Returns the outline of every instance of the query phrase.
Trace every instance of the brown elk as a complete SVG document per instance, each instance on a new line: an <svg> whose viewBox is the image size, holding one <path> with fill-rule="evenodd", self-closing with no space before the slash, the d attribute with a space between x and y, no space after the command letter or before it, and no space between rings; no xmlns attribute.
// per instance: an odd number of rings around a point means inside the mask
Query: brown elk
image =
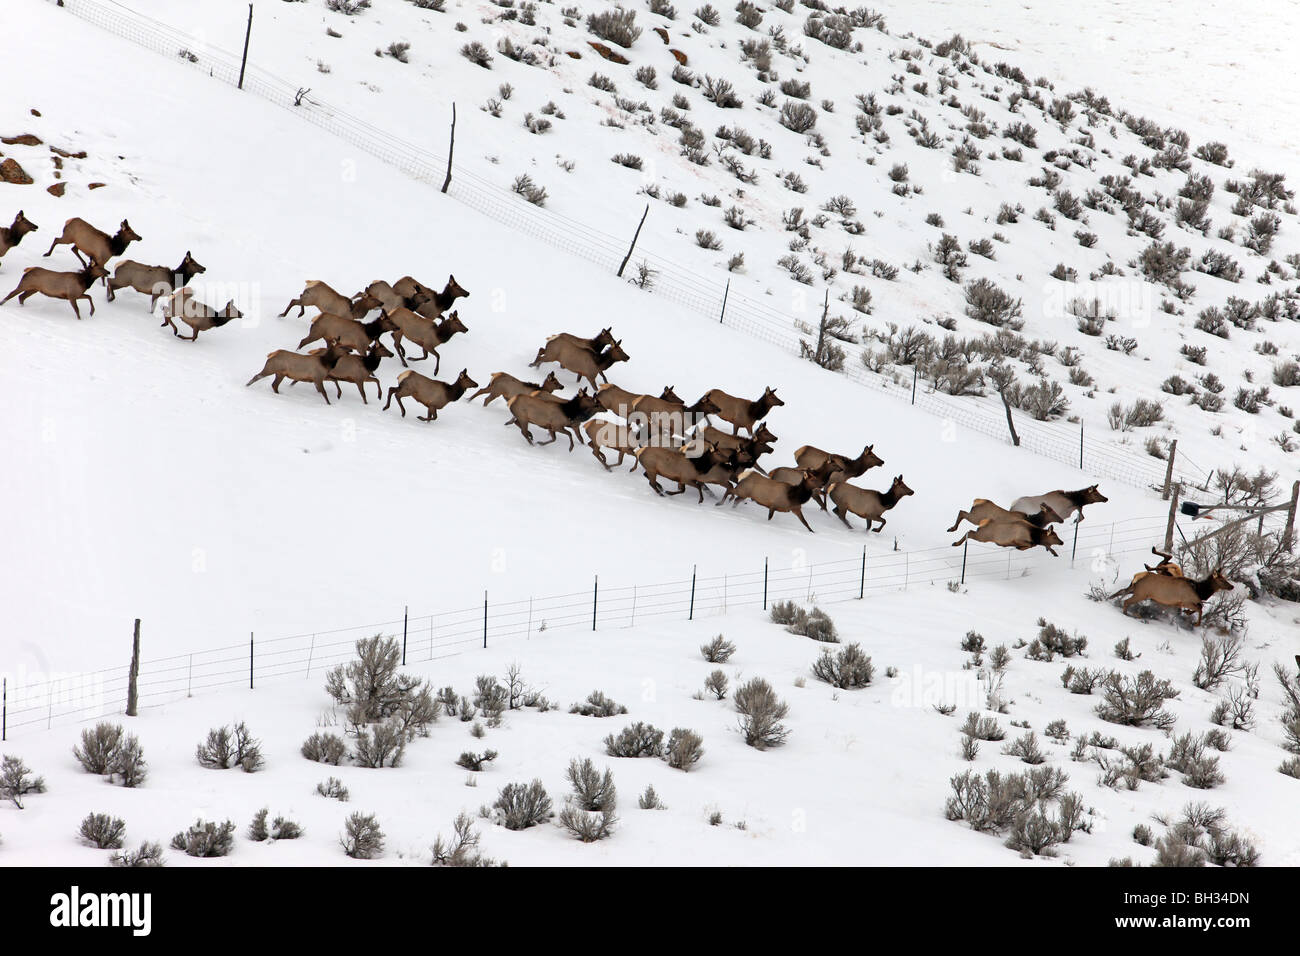
<svg viewBox="0 0 1300 956"><path fill-rule="evenodd" d="M728 433L709 425L703 425L695 431L694 436L725 450L735 450L742 461L765 476L768 472L757 463L760 456L773 453L777 437L767 429L766 424L760 424L752 437L748 438Z"/></svg>
<svg viewBox="0 0 1300 956"><path fill-rule="evenodd" d="M638 398L643 397L642 393L633 393L612 383L606 383L598 386L595 392L595 398L604 409L626 420L631 413L632 407ZM667 401L681 402L671 386L665 386L658 397Z"/></svg>
<svg viewBox="0 0 1300 956"><path fill-rule="evenodd" d="M529 367L537 367L545 361L555 361L556 359L549 357L548 349L554 344L563 343L587 349L592 352L598 354L604 349L613 346L616 342L611 329L607 327L593 337L585 338L569 333L559 333L548 337L544 346L539 349L535 358Z"/></svg>
<svg viewBox="0 0 1300 956"><path fill-rule="evenodd" d="M183 338L173 320L178 318L191 328L192 334L187 340L196 341L199 333L221 327L234 319L242 318L242 313L236 308L233 300L229 301L223 309L218 311L193 298L191 290L187 287L183 287L170 297L164 305L164 326L170 327L176 336Z"/></svg>
<svg viewBox="0 0 1300 956"><path fill-rule="evenodd" d="M393 332L398 327L386 316L382 315L369 322L363 323L345 316L321 312L312 320L307 334L298 344L299 350L314 341L333 341L346 348L358 353L363 353L386 332Z"/></svg>
<svg viewBox="0 0 1300 956"><path fill-rule="evenodd" d="M1013 502L1011 506L1012 511L1028 514L1037 513L1041 505L1046 504L1060 516L1060 521L1067 519L1073 514L1078 513L1076 523L1083 520L1083 507L1088 504L1108 502L1108 498L1100 493L1096 484L1079 490L1070 492L1058 490L1035 496L1022 497Z"/></svg>
<svg viewBox="0 0 1300 956"><path fill-rule="evenodd" d="M836 472L846 478L859 477L871 468L883 465L884 461L875 454L873 445L867 445L856 458L830 453L816 447L806 445L796 449L794 456L799 468L807 470L817 468L828 461L833 461L836 465Z"/></svg>
<svg viewBox="0 0 1300 956"><path fill-rule="evenodd" d="M751 500L768 509L768 521L777 511L793 513L808 531L813 531L804 517L801 509L812 497L814 492L819 486L820 477L814 472L806 472L803 481L794 485L763 476L751 470L743 473L734 488L725 493L722 503L734 499L733 508L743 500Z"/></svg>
<svg viewBox="0 0 1300 956"><path fill-rule="evenodd" d="M541 383L524 382L505 372L492 373L488 384L470 397L470 402L481 396L486 396L483 403L484 408L498 398L508 399L520 394L526 394L537 391L548 393L552 393L562 388L562 384L552 371Z"/></svg>
<svg viewBox="0 0 1300 956"><path fill-rule="evenodd" d="M728 493L732 490L736 468L735 451L722 451L697 439L692 445L677 448L649 445L637 449L634 453L652 488L658 495L674 495L684 493L687 487L695 488L702 504L705 484L719 484ZM678 491L664 492L658 481L661 477L678 483Z"/></svg>
<svg viewBox="0 0 1300 956"><path fill-rule="evenodd" d="M668 400L646 395L635 400L631 408L631 415L657 443L664 444L669 443L674 435L683 436L696 424L694 418L716 413L720 410L707 396L703 396L690 406L678 399Z"/></svg>
<svg viewBox="0 0 1300 956"><path fill-rule="evenodd" d="M347 353L332 344L329 348L304 355L283 349L270 352L262 370L246 383L246 387L264 378L274 376L271 389L278 394L279 384L287 378L293 381L312 382L326 403L330 403L323 384L335 364Z"/></svg>
<svg viewBox="0 0 1300 956"><path fill-rule="evenodd" d="M435 294L434 290L408 275L403 277L390 286L394 293L402 298L408 307L430 298Z"/></svg>
<svg viewBox="0 0 1300 956"><path fill-rule="evenodd" d="M866 520L866 531L880 532L886 523L885 512L893 508L904 497L914 494L913 490L905 484L901 473L893 481L889 490L882 492L857 487L845 481L831 482L826 495L835 505L833 512L847 527L853 528L847 517L848 512ZM874 521L879 521L879 527L872 527Z"/></svg>
<svg viewBox="0 0 1300 956"><path fill-rule="evenodd" d="M290 301L279 317L284 317L296 305L299 309L299 317L303 316L307 307L314 307L325 313L349 316L360 321L370 311L380 306L380 300L363 292L351 298L342 295L320 280L307 280L302 295Z"/></svg>
<svg viewBox="0 0 1300 956"><path fill-rule="evenodd" d="M27 234L38 231L38 227L24 216L24 212L20 210L9 227L0 226L0 258L2 258L8 250L18 245Z"/></svg>
<svg viewBox="0 0 1300 956"><path fill-rule="evenodd" d="M336 383L336 398L341 398L341 382L350 382L357 385L364 403L368 404L364 385L373 382L376 386L378 399L383 397L382 385L374 374L382 358L392 357L393 353L380 342L374 340L364 355L347 352L340 357L330 370L326 380ZM328 349L314 349L310 354L323 354Z"/></svg>
<svg viewBox="0 0 1300 956"><path fill-rule="evenodd" d="M605 372L616 363L628 361L629 356L621 347L621 343L617 341L602 352L596 353L586 348L564 340L554 339L545 346L535 362L529 367L534 367L541 362L556 362L567 370L575 373L578 381L586 377L593 390L598 387L598 378L606 378Z"/></svg>
<svg viewBox="0 0 1300 956"><path fill-rule="evenodd" d="M1171 553L1161 552L1154 545L1151 549L1153 554L1161 559L1155 566L1144 564L1145 571L1177 577L1185 577L1182 568L1173 561Z"/></svg>
<svg viewBox="0 0 1300 956"><path fill-rule="evenodd" d="M460 399L469 388L477 387L478 383L471 379L464 368L453 383L444 383L424 376L408 368L397 376L397 387L390 388L384 410L388 409L395 397L404 418L405 410L402 399L409 396L427 408L428 414L419 420L428 421L436 420L438 410Z"/></svg>
<svg viewBox="0 0 1300 956"><path fill-rule="evenodd" d="M195 276L206 272L206 268L194 259L188 250L179 266L174 270L161 266L148 266L132 260L124 260L115 267L114 275L107 281L107 298L111 301L115 300L117 290L128 287L138 292L151 296L150 310L152 314L159 298L175 293L177 288L186 286Z"/></svg>
<svg viewBox="0 0 1300 956"><path fill-rule="evenodd" d="M404 337L422 348L424 354L412 361L427 359L432 354L435 358L435 376L440 369L440 357L436 349L458 333L467 333L468 329L460 320L456 312L441 320L428 319L408 309L403 308L387 314L387 318L394 327L392 337L399 358L404 366L408 364L402 343Z"/></svg>
<svg viewBox="0 0 1300 956"><path fill-rule="evenodd" d="M977 528L970 530L951 546L958 547L968 540L991 543L1003 547L1011 547L1023 551L1040 545L1054 556L1058 556L1052 546L1064 544L1051 525L1043 528L1036 527L1021 518L1002 520L987 518L980 522Z"/></svg>
<svg viewBox="0 0 1300 956"><path fill-rule="evenodd" d="M582 427L588 438L588 443L594 457L608 470L615 466L620 466L629 454L635 458L637 452L642 446L631 437L631 429L626 424L597 419L593 419L586 422ZM604 454L605 449L617 452L618 458L614 466L610 465ZM631 471L635 471L637 463L634 461Z"/></svg>
<svg viewBox="0 0 1300 956"><path fill-rule="evenodd" d="M1112 600L1122 595L1128 595L1121 607L1126 616L1130 606L1149 600L1159 605L1197 611L1196 626L1201 624L1204 603L1217 592L1234 590L1234 586L1224 576L1218 568L1200 580L1149 571L1138 572L1128 586L1108 596Z"/></svg>
<svg viewBox="0 0 1300 956"><path fill-rule="evenodd" d="M55 239L45 256L49 257L57 246L63 244L71 245L75 256L85 266L88 260L102 266L106 265L109 259L121 255L132 241L139 241L143 238L132 230L127 220L123 220L116 235L111 237L80 218L72 218L66 221L62 234Z"/></svg>
<svg viewBox="0 0 1300 956"><path fill-rule="evenodd" d="M738 435L741 429L748 431L753 437L755 425L768 414L773 407L785 404L776 394L772 387L767 387L764 393L759 399L752 401L730 395L720 389L713 389L706 393L706 397L719 407L718 416L733 425L734 433Z"/></svg>
<svg viewBox="0 0 1300 956"><path fill-rule="evenodd" d="M572 398L565 400L552 400L551 396L540 393L521 394L506 400L512 417L505 424L516 425L531 445L535 443L528 427L534 425L547 431L550 439L539 444L546 445L554 442L561 433L570 439L570 451L574 450L574 438L585 444L578 427L602 409L584 387Z"/></svg>
<svg viewBox="0 0 1300 956"><path fill-rule="evenodd" d="M413 310L427 318L438 319L461 297L468 298L471 294L458 284L453 276L449 276L448 281L440 293L422 286L423 292L416 294L412 297L415 303ZM404 280L411 277L405 277L393 288L400 294L407 294L402 290L406 288Z"/></svg>
<svg viewBox="0 0 1300 956"><path fill-rule="evenodd" d="M94 304L87 291L96 279L104 277L108 273L100 264L92 262L79 272L58 272L36 267L29 267L25 269L17 287L0 301L0 305L17 296L21 305L34 294L39 294L68 301L73 309L77 319L82 319L76 302L84 297L90 304L90 314L94 316Z"/></svg>
<svg viewBox="0 0 1300 956"><path fill-rule="evenodd" d="M1052 523L1060 522L1060 516L1044 503L1038 513L1028 514L1004 509L987 499L977 498L973 502L969 510L960 510L953 524L947 531L954 532L964 520L978 526L983 519L990 518L996 520L1024 520L1033 525L1040 528Z"/></svg>

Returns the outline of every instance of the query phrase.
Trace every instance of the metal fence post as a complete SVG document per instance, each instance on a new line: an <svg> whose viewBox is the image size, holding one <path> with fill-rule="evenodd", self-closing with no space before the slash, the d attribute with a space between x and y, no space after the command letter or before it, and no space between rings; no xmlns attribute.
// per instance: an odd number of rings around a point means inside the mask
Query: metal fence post
<svg viewBox="0 0 1300 956"><path fill-rule="evenodd" d="M0 703L0 741L7 741L7 676L3 680L2 703Z"/></svg>
<svg viewBox="0 0 1300 956"><path fill-rule="evenodd" d="M1082 471L1084 467L1084 426L1082 422L1080 424L1079 453L1079 467Z"/></svg>
<svg viewBox="0 0 1300 956"><path fill-rule="evenodd" d="M250 689L254 689L254 633L250 630L250 646L249 669L249 683Z"/></svg>
<svg viewBox="0 0 1300 956"><path fill-rule="evenodd" d="M968 548L969 544L969 538L963 542L962 565L960 584L964 584L965 580Z"/></svg>
<svg viewBox="0 0 1300 956"><path fill-rule="evenodd" d="M246 33L237 88L242 91L251 34L251 28L253 16L253 4L250 3Z"/></svg>
<svg viewBox="0 0 1300 956"><path fill-rule="evenodd" d="M1073 568L1077 551L1077 545L1079 530L1078 522L1075 522L1071 558L1071 567Z"/></svg>
<svg viewBox="0 0 1300 956"><path fill-rule="evenodd" d="M690 598L690 606L688 614L688 620L693 620L693 611L695 600L696 575L697 567L693 565Z"/></svg>
<svg viewBox="0 0 1300 956"><path fill-rule="evenodd" d="M863 599L864 595L865 581L866 553L866 547L864 544L863 549L860 578L860 587L859 600Z"/></svg>
<svg viewBox="0 0 1300 956"><path fill-rule="evenodd" d="M486 649L488 645L488 593L485 589L483 620L483 648Z"/></svg>
<svg viewBox="0 0 1300 956"><path fill-rule="evenodd" d="M593 592L592 627L593 633L597 628L597 612L598 590L598 575L594 577Z"/></svg>
<svg viewBox="0 0 1300 956"><path fill-rule="evenodd" d="M911 400L911 404L915 406L917 381L919 372L919 368L914 365L914 377L912 385Z"/></svg>
<svg viewBox="0 0 1300 956"><path fill-rule="evenodd" d="M764 562L763 583L763 610L767 611L768 587L768 563L769 559L765 556Z"/></svg>
<svg viewBox="0 0 1300 956"><path fill-rule="evenodd" d="M406 666L407 642L408 622L409 606L404 606L403 625L402 658L402 666Z"/></svg>
<svg viewBox="0 0 1300 956"><path fill-rule="evenodd" d="M720 314L719 323L723 324L725 317L725 312L729 294L730 278L728 278L724 292Z"/></svg>

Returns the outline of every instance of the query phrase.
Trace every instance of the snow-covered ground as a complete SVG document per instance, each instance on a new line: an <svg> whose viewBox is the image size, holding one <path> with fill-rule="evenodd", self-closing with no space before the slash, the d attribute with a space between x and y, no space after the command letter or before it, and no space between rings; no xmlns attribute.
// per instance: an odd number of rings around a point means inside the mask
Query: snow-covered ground
<svg viewBox="0 0 1300 956"><path fill-rule="evenodd" d="M0 219L21 207L42 228L0 261L0 293L29 265L72 267L66 248L40 259L70 215L108 226L125 217L143 238L126 256L171 265L188 249L209 271L193 286L214 306L234 297L246 320L180 343L127 291L78 323L65 304L41 298L0 310L0 371L13 394L0 426L6 450L0 669L13 676L72 674L125 664L132 618L144 619L145 661L264 639L473 606L487 589L497 601L629 586L747 573L867 559L869 566L948 545L951 517L977 495L1005 502L1021 494L1092 484L1096 477L946 422L687 312L463 207L268 104L211 81L189 64L151 56L40 1L19 0L0 11L13 71L0 134L28 133L87 158L63 160L64 197L44 193L55 172L46 147L5 146L38 184L0 187ZM957 724L981 702L958 641L973 626L993 645L1033 639L1039 615L1089 635L1092 666L1155 670L1180 688L1178 732L1206 730L1213 697L1189 684L1200 644L1194 632L1130 621L1083 596L1090 579L1131 574L1142 556L1095 542L1074 563L1032 551L1002 580L974 578L963 592L930 582L830 607L845 641L860 641L879 669L872 688L834 693L806 673L821 646L781 631L749 604L710 605L703 620L581 632L548 629L411 668L461 692L513 661L562 711L512 713L481 742L445 718L396 771L340 767L353 799L341 806L311 793L327 771L296 752L328 706L319 674L145 708L134 725L152 769L145 787L126 791L81 774L70 753L77 726L12 730L6 747L47 778L49 793L0 812L4 863L91 862L98 857L75 843L75 824L92 809L123 816L131 840L167 838L199 816L246 821L262 805L303 822L306 839L265 848L242 842L231 863L344 862L334 839L347 811L375 811L391 838L387 860L427 861L427 846L462 808L473 812L507 782L539 776L558 799L569 758L589 755L614 766L624 823L611 841L584 847L555 829L512 833L482 824L485 851L513 863L924 863L937 845L953 863L1016 863L1011 850L942 817L949 776L962 770ZM631 359L611 379L645 393L671 383L688 400L713 387L750 396L773 384L786 404L769 416L781 465L804 443L854 452L870 441L886 463L863 482L879 488L900 472L914 490L875 537L809 509L812 536L789 517L656 497L640 476L604 472L583 449L526 446L500 405L456 404L429 425L348 392L328 408L310 388L243 387L272 349L295 347L307 320L275 316L313 278L351 293L376 277L441 279L449 271L472 293L458 308L471 331L442 347L442 377L520 374L547 334L614 327ZM608 161L617 146L594 135L643 135L598 125L613 109L584 84L592 69L615 70L590 54L546 72L497 58L490 74L455 53L496 6L475 2L439 15L388 2L350 23L309 2L258 9L256 50L275 50L277 72L333 53L319 95L439 151L446 85L462 102L457 150L501 188L531 167L557 210L618 232L644 201L632 184L654 181ZM1279 773L1278 691L1265 676L1257 731L1234 734L1224 786L1206 795L1171 779L1128 793L1095 786L1096 768L1049 747L1094 812L1094 826L1064 848L1063 860L1089 865L1144 852L1128 837L1134 823L1209 798L1258 841L1269 865L1295 864L1300 849L1286 815L1296 781ZM852 190L868 229L852 245L904 267L936 236L916 210L959 221L965 206L997 204L1038 165L993 163L1006 178L943 177L947 151L915 151L900 126L893 132L923 196L893 197L880 170L828 164L806 205ZM695 648L720 630L740 647L727 673L768 678L791 706L789 744L762 754L743 745L729 704L692 699L709 670ZM1008 716L1042 731L1050 719L1166 748L1158 732L1107 726L1058 682L1061 667L1012 654ZM718 213L693 195L729 187L717 161L703 171L677 158L676 137L663 136L657 173L693 193L686 211L657 204L646 242L716 265L689 237ZM1052 233L1026 216L1017 228L1037 229L981 271L1005 283L1063 260L1086 272L1109 245L1137 252L1118 219L1094 251L1071 246L1064 222ZM1162 346L1129 358L1072 335L1089 371L1124 396L1155 393L1175 362L1182 325L1138 334ZM749 195L761 223L743 232L750 282L793 304L804 288L771 267L786 244L779 181L767 168ZM701 732L707 756L686 776L656 761L603 758L601 740L634 719ZM886 61L861 81L848 61L805 38L815 94L837 99L835 154L848 156L853 96L902 68ZM875 285L874 325L961 307L934 267ZM192 751L208 728L239 718L264 741L269 767L254 776L200 770ZM1153 527L1155 542L1166 503L1145 490L1103 481L1109 499L1082 527L1102 539L1106 525ZM1300 650L1293 604L1252 606L1248 656L1268 667ZM1175 435L1205 464L1287 461L1279 449L1213 436L1179 408ZM695 69L741 72L732 47L742 31L724 11L724 26L705 36L676 23ZM767 117L726 115L691 92L705 132L735 121L781 145L786 170L802 162L803 142ZM174 24L234 49L239 29L216 35L218 3L202 2ZM628 718L584 719L563 712L596 688L629 706ZM570 116L543 140L523 131L519 116L554 98ZM1261 333L1232 332L1218 367L1272 361L1250 349ZM502 754L469 790L455 755L488 745ZM506 122L472 108L507 80L517 86ZM1079 413L1098 421L1111 400L1067 386ZM371 54L399 36L413 43L409 65ZM637 811L633 796L653 782L669 810ZM1019 766L987 743L974 768ZM1127 635L1142 660L1118 663L1108 649ZM743 829L696 831L714 808ZM930 575L937 583L960 576L959 550ZM619 67L620 93L648 98ZM390 359L378 372L386 390L400 368ZM678 92L660 63L660 99ZM554 152L577 163L571 176L555 165ZM648 29L636 46L663 54ZM168 4L138 5L166 21ZM709 855L684 853L713 838ZM1295 335L1285 320L1267 335Z"/></svg>

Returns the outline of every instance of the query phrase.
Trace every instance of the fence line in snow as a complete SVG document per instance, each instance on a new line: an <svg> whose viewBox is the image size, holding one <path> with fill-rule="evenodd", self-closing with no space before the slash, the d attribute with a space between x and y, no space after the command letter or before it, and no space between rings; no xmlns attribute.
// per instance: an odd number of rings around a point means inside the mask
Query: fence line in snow
<svg viewBox="0 0 1300 956"><path fill-rule="evenodd" d="M756 285L737 277L725 280L697 272L639 245L635 256L656 271L653 292L689 310L798 355L801 319L764 303ZM254 41L252 62L243 73L243 90L280 107L430 186L441 188L447 173L446 163L426 150L306 94L310 92L256 66L258 50ZM448 196L513 229L614 272L618 267L631 235L616 236L520 199L456 161ZM1167 464L1149 456L1088 440L1081 426L1060 422L1042 422L1013 410L1022 449L1135 487L1162 488ZM111 0L60 0L65 10L115 35L175 60L185 51L195 56L194 67L233 87L240 84L242 58ZM963 427L996 439L1007 439L1005 411L999 399L988 396L955 398L873 373L851 362L842 372L856 383L910 403L941 420L941 428ZM1207 489L1212 473L1179 454L1171 479Z"/></svg>
<svg viewBox="0 0 1300 956"><path fill-rule="evenodd" d="M356 640L378 634L402 640L404 665L426 663L506 640L535 639L557 630L605 630L629 628L640 622L693 619L725 614L729 609L766 608L774 601L791 600L833 604L887 592L975 579L1008 579L1031 574L1048 556L978 545L968 551L945 545L922 550L869 554L865 545L860 557L777 568L768 563L740 572L693 574L672 581L614 586L596 576L590 589L563 594L501 601L485 592L482 601L453 610L268 639L255 636L217 648L141 661L137 697L142 707L151 707L214 690L256 686L269 681L322 679L328 669L353 657ZM2 705L3 737L123 714L130 672L125 652L121 666L32 680L5 675ZM1144 552L1164 538L1166 517L1072 524L1059 558L1074 566L1121 554Z"/></svg>

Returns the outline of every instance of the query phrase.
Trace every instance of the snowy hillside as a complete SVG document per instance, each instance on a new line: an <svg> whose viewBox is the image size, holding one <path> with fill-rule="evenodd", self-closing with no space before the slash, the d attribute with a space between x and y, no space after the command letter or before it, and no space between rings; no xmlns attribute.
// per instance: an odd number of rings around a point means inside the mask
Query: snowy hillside
<svg viewBox="0 0 1300 956"><path fill-rule="evenodd" d="M325 101L441 156L451 100L458 102L457 169L531 210L509 187L524 172L547 191L546 208L626 239L651 201L640 246L772 306L787 323L765 342L622 279L456 202L276 106L205 76L203 56L158 58L41 0L13 0L0 13L11 64L0 136L38 138L1 146L36 182L0 185L0 219L22 209L40 228L0 259L0 295L29 267L74 268L67 246L41 258L72 215L109 228L125 218L141 237L123 257L171 266L189 252L207 268L191 287L214 307L233 299L245 317L185 343L167 332L139 293L92 290L94 317L46 297L0 307L0 365L13 396L0 422L6 468L0 668L10 679L8 752L44 776L49 791L0 810L4 863L100 862L74 835L89 810L123 817L129 845L168 838L200 817L239 824L233 864L345 863L336 838L349 812L375 812L389 839L382 861L428 863L431 841L510 784L539 778L560 807L569 759L588 757L615 774L620 822L610 839L586 846L555 825L516 832L478 819L485 854L514 864L669 863L708 840L702 863L919 863L917 847L944 846L952 863L1017 864L1005 841L944 817L955 773L1027 770L1003 750L1028 730L1082 798L1081 826L1055 862L1153 861L1132 830L1201 800L1217 806L1271 866L1300 861L1287 810L1298 782L1282 772L1286 698L1270 669L1300 652L1296 604L1271 597L1243 558L1235 594L1262 592L1241 609L1242 658L1258 668L1204 689L1193 682L1204 632L1164 620L1138 621L1086 596L1091 584L1115 591L1163 539L1167 503L1149 489L1043 457L902 399L919 359L921 390L959 380L988 393L998 369L1014 369L1025 406L1058 383L1069 403L1050 426L1016 412L1021 428L1082 426L1117 462L1173 437L1194 467L1279 471L1274 501L1288 494L1295 454L1268 438L1293 427L1271 372L1296 351L1296 216L1270 180L1247 218L1232 211L1259 160L1224 133L1235 167L1188 160L1214 187L1205 236L1172 222L1185 172L1154 168L1132 182L1150 203L1124 215L1123 157L1178 156L1178 136L1139 124L1154 151L1118 116L1123 90L1091 127L1082 101L1064 125L1042 114L1067 93L1021 83L919 40L860 25L843 51L803 33L808 7L769 8L752 30L728 7L715 28L636 10L641 33L620 66L595 54L582 10L448 1L444 11L391 0L345 18L316 1L258 5L252 59ZM272 350L297 346L309 318L276 317L312 278L351 294L376 278L442 281L449 272L471 293L456 306L469 331L442 346L439 378L546 375L527 366L548 334L613 328L630 358L609 377L634 392L781 394L767 421L779 440L766 466L790 465L801 444L855 453L869 443L885 463L858 483L882 490L900 473L912 489L875 536L808 505L809 534L792 516L656 496L640 475L604 471L584 448L526 445L501 403L456 402L427 424L347 387L328 407L310 386L246 385ZM453 715L409 743L400 768L318 767L298 752L313 731L344 733L345 713L322 690L325 666L347 660L349 641L453 609L476 609L486 590L493 604L565 594L580 611L546 610L482 651L471 618L463 639L411 654L410 674L470 696L479 674L503 680L512 662L557 711L511 710L479 740ZM143 619L145 687L174 683L128 722L150 765L141 788L110 787L83 772L70 752L88 714L50 695L48 680L116 668L100 689L104 713L116 713L133 618ZM1074 560L1068 524L1060 557L971 543L968 581L947 526L976 496L998 500L1099 482L1109 502L1089 506ZM1233 694L1253 702L1254 727L1231 730L1219 785L1203 793L1176 771L1129 789L1102 766L1142 743L1172 757L1180 737L1222 730L1209 715ZM177 677L150 677L150 662L229 648L229 684L243 684L246 640L332 632L344 647L301 671L262 649L257 689L199 689L187 700ZM1105 721L1094 710L1101 697L1062 687L1066 664L1172 681L1173 734ZM732 701L702 692L717 667L735 688L760 676L789 704L789 741L765 751L746 746ZM637 721L700 733L705 756L686 774L658 760L608 757L603 740ZM766 565L784 597L825 605L842 643L824 646L767 621L756 588ZM267 768L253 775L200 768L193 752L209 729L240 720L261 740ZM1130 265L1160 238L1240 262L1238 283L1184 269L1157 286ZM1020 301L1025 340L971 344L994 328L966 313L966 287L986 278ZM134 7L229 51L243 41L228 4L193 2L182 23L159 1ZM834 690L809 670L821 651L858 642L876 669L868 687ZM851 376L826 370L791 351L800 336L812 341L826 288ZM1039 618L1089 638L1084 659L1030 659ZM242 833L261 806L303 825L301 841L256 847ZM1065 312L1077 288L1129 308L1089 336ZM1222 378L1224 406L1215 413L1160 391L1173 374L1215 397L1195 376ZM963 761L961 728L971 711L999 720L1007 736ZM1112 431L1109 405L1164 400L1160 425ZM1192 326L1234 296L1263 306L1217 337ZM1282 228L1266 256L1242 247L1249 220L1276 214ZM567 712L596 689L628 708L628 715L594 719ZM724 110L703 97L707 77L731 79L744 106ZM818 124L800 134L780 125L781 105L809 103ZM720 631L738 647L730 662L709 665L697 649ZM689 117L702 138L693 163L665 109ZM771 44L766 80L741 59L742 42ZM944 234L957 235L966 263L945 266L934 259ZM1247 384L1277 399L1252 414L1232 402ZM313 793L332 774L352 792L345 805ZM597 576L606 609L594 634L585 622ZM683 600L694 572L707 581L691 622ZM969 139L982 156L956 173L951 150ZM456 757L489 749L500 756L470 775ZM459 53L475 40L491 50L489 71ZM895 396L862 387L855 375L899 381ZM389 357L376 373L386 396L402 366ZM1034 148L1003 135L1018 122L1037 129ZM501 53L504 38L535 56L531 67ZM700 85L673 81L676 48ZM1105 347L1106 336L1138 339L1132 355ZM636 808L649 783L668 810ZM1117 195L1082 204L1107 175ZM1025 206L1016 223L996 222L1002 204ZM1077 272L1077 283L1047 277L1058 261ZM1179 355L1183 345L1206 349L1204 367ZM782 216L797 205L807 223L788 230ZM878 115L858 109L855 94L874 94ZM1122 661L1111 648L1127 637L1137 658ZM609 76L617 92L589 86L592 72ZM711 230L722 248L702 249L696 231ZM969 630L984 635L983 650L961 648ZM404 41L406 61L374 52ZM628 588L645 603L624 619ZM779 82L811 83L806 101ZM1108 263L1125 273L1087 284ZM657 90L634 78L654 64ZM1187 539L1211 523L1182 521ZM967 246L988 237L993 259ZM169 850L168 865L200 862Z"/></svg>

